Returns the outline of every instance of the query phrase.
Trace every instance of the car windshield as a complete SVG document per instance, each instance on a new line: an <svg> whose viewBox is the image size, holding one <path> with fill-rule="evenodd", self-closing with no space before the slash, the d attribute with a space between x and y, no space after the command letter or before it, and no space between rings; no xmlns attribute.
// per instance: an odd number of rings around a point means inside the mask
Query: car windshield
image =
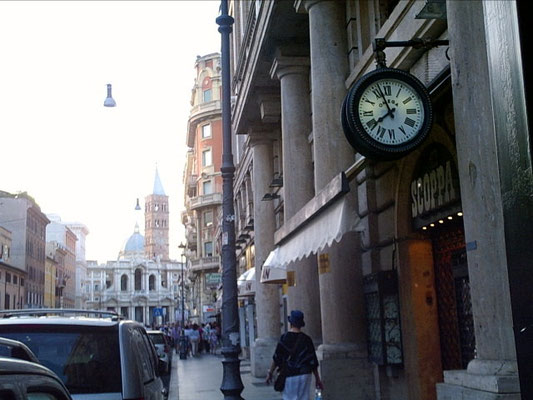
<svg viewBox="0 0 533 400"><path fill-rule="evenodd" d="M21 341L31 349L43 365L55 372L66 385L71 394L121 392L121 369L117 327L68 326L56 325L14 325L10 326L0 326L0 336Z"/></svg>
<svg viewBox="0 0 533 400"><path fill-rule="evenodd" d="M155 345L160 345L165 344L163 335L161 334L149 334L150 337L154 344Z"/></svg>

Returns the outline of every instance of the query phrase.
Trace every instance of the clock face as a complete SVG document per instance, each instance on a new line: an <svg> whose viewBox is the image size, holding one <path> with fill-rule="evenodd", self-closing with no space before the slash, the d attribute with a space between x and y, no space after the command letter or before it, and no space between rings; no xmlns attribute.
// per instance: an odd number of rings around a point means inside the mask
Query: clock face
<svg viewBox="0 0 533 400"><path fill-rule="evenodd" d="M364 75L349 91L344 101L341 112L341 119L344 132L348 141L356 151L371 159L393 160L404 156L419 146L429 133L432 123L432 108L429 95L424 85L415 77L402 70L386 68L381 68Z"/></svg>
<svg viewBox="0 0 533 400"><path fill-rule="evenodd" d="M415 138L421 127L424 120L424 108L420 96L410 85L396 79L381 79L368 86L361 95L358 106L358 115L363 127L368 135L378 142L387 145L398 145L409 141Z"/></svg>

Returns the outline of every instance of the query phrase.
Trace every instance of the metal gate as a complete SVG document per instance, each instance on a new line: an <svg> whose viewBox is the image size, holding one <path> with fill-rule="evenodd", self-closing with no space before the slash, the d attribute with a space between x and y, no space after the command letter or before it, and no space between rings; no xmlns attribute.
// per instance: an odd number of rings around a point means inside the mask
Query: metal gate
<svg viewBox="0 0 533 400"><path fill-rule="evenodd" d="M465 369L469 361L475 357L475 340L473 319L465 244L463 225L458 223L449 226L432 236L439 323L442 360L442 370Z"/></svg>

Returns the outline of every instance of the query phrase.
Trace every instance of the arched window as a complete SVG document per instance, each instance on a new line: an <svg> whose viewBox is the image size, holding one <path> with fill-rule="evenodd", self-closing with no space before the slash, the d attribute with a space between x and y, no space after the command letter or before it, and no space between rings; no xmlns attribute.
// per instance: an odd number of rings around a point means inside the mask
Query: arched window
<svg viewBox="0 0 533 400"><path fill-rule="evenodd" d="M123 274L121 278L121 291L127 291L128 289L128 279L127 275Z"/></svg>
<svg viewBox="0 0 533 400"><path fill-rule="evenodd" d="M155 277L154 275L150 275L149 278L149 289L150 291L154 291L155 289Z"/></svg>
<svg viewBox="0 0 533 400"><path fill-rule="evenodd" d="M135 291L139 291L142 290L142 270L140 269L136 269L135 272Z"/></svg>

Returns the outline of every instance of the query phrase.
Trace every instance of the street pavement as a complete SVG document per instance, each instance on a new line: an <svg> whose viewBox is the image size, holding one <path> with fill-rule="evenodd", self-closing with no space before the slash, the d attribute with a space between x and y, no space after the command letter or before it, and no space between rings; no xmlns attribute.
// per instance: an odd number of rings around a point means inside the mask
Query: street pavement
<svg viewBox="0 0 533 400"><path fill-rule="evenodd" d="M169 391L169 400L223 400L223 395L220 389L223 374L222 359L222 355L202 354L196 357L189 357L185 360L180 360L179 355L175 354L173 358ZM244 389L241 395L245 400L281 400L281 394L275 391L272 385L266 385L263 378L259 379L252 376L250 372L250 364L249 360L241 360L241 377L244 387Z"/></svg>

